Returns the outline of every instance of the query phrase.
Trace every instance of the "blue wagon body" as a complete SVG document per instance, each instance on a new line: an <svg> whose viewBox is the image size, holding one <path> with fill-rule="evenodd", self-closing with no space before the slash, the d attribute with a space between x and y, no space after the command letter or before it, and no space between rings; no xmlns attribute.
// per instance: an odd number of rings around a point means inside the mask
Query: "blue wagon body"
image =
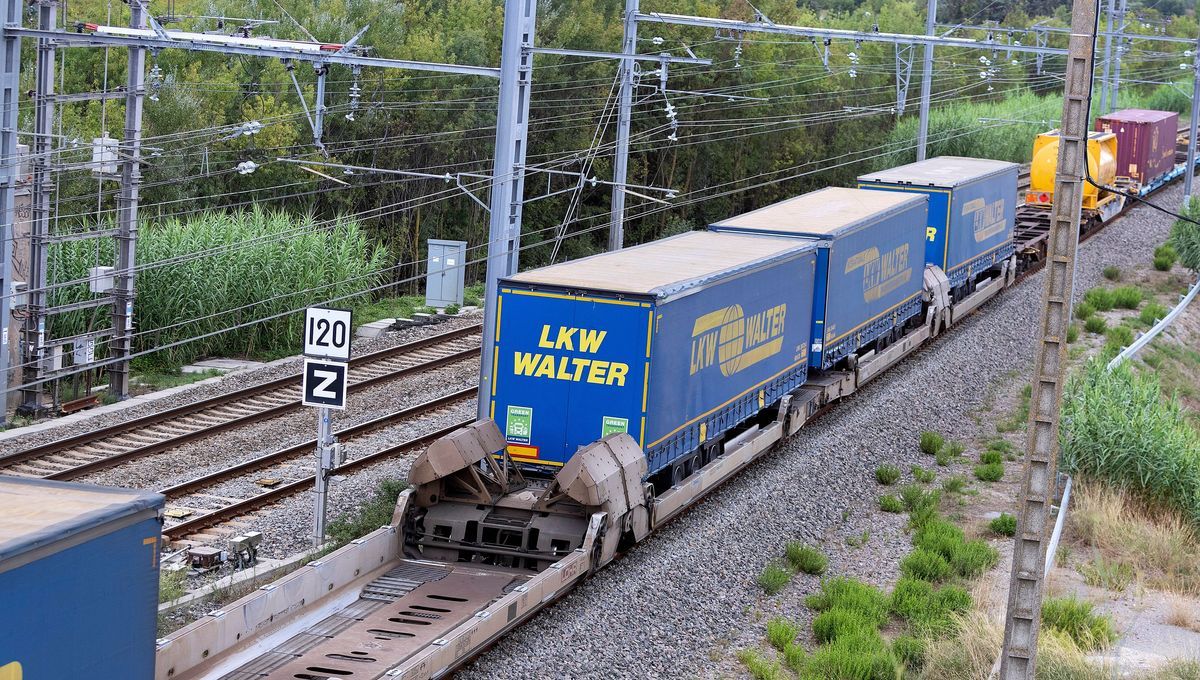
<svg viewBox="0 0 1200 680"><path fill-rule="evenodd" d="M614 432L628 432L646 451L651 475L740 423L806 380L815 256L814 245L761 237L693 232L640 246L527 272L501 282L495 343L492 416L506 437L510 454L519 462L555 466L564 464L577 449Z"/></svg>
<svg viewBox="0 0 1200 680"><path fill-rule="evenodd" d="M929 217L926 235L926 263L939 266L945 271L954 288L1012 256L1017 192L1018 165L1010 162L960 157L939 157L859 177L858 186L863 189L922 193L929 196Z"/></svg>
<svg viewBox="0 0 1200 680"><path fill-rule="evenodd" d="M719 232L753 233L813 242L818 245L817 270L814 294L810 366L826 370L860 348L897 329L921 312L924 262L923 257L927 198L923 195L905 195L840 188L826 188L710 225L710 229Z"/></svg>
<svg viewBox="0 0 1200 680"><path fill-rule="evenodd" d="M158 595L158 553L164 497L158 494L103 487L0 476L0 668L16 662L25 678L153 678L154 672Z"/></svg>

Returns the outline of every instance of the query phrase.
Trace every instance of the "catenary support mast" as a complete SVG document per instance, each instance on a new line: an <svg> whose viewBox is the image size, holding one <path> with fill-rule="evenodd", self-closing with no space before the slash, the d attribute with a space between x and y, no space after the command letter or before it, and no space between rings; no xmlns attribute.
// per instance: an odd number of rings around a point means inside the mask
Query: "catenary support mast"
<svg viewBox="0 0 1200 680"><path fill-rule="evenodd" d="M1039 341L1034 359L1034 379L1014 551L1010 580L1000 680L1034 680L1044 578L1045 555L1052 499L1055 491L1060 411L1072 297L1086 165L1090 93L1093 75L1093 36L1097 27L1097 0L1074 0L1061 122L1058 160L1042 300Z"/></svg>
<svg viewBox="0 0 1200 680"><path fill-rule="evenodd" d="M924 54L921 89L921 98L919 107L918 138L916 157L918 161L926 160L930 101L931 97L934 51L934 43L927 43L924 48ZM926 27L926 36L933 36L935 31L937 8L937 0L928 0Z"/></svg>

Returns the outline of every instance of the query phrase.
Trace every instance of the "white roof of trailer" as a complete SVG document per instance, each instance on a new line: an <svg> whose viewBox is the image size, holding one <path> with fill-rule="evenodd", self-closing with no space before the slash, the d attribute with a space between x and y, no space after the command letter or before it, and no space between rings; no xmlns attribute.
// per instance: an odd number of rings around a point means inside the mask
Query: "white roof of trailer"
<svg viewBox="0 0 1200 680"><path fill-rule="evenodd" d="M941 156L858 177L859 182L880 182L952 188L1015 168L1017 163L988 159L948 156Z"/></svg>
<svg viewBox="0 0 1200 680"><path fill-rule="evenodd" d="M145 509L162 506L162 495L143 491L67 483L16 477L0 477L0 568L8 558L40 546L52 544L68 536Z"/></svg>
<svg viewBox="0 0 1200 680"><path fill-rule="evenodd" d="M714 228L758 230L776 233L803 235L829 235L837 233L870 219L881 217L913 204L927 201L925 195L909 195L901 193L837 187L830 187L802 195L715 223Z"/></svg>
<svg viewBox="0 0 1200 680"><path fill-rule="evenodd" d="M506 280L510 281L575 289L662 296L690 286L793 253L814 249L813 244L761 236L693 231L657 241L520 273Z"/></svg>

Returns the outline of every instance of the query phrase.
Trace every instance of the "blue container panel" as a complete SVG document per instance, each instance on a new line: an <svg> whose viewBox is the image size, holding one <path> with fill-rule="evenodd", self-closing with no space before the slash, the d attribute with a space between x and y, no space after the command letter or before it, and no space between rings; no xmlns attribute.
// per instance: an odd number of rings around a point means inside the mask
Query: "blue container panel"
<svg viewBox="0 0 1200 680"><path fill-rule="evenodd" d="M825 310L823 316L814 320L814 328L819 327L820 335L814 335L810 365L820 368L830 368L842 358L906 321L920 311L924 268L926 209L924 204L918 204L873 223L821 244L822 256L827 258L825 282Z"/></svg>
<svg viewBox="0 0 1200 680"><path fill-rule="evenodd" d="M806 381L816 263L815 253L811 250L765 268L710 285L696 292L658 304L653 339L645 448L652 473L740 424Z"/></svg>
<svg viewBox="0 0 1200 680"><path fill-rule="evenodd" d="M592 295L579 295L528 290L505 284L499 294L493 389L492 417L506 437L510 454L519 462L560 466L579 448L615 431L628 431L639 443L643 442L651 324L655 310L651 302Z"/></svg>
<svg viewBox="0 0 1200 680"><path fill-rule="evenodd" d="M0 666L16 660L21 666L24 678L117 678L135 680L153 678L154 670L158 596L158 542L162 527L156 519L146 519L0 574Z"/></svg>

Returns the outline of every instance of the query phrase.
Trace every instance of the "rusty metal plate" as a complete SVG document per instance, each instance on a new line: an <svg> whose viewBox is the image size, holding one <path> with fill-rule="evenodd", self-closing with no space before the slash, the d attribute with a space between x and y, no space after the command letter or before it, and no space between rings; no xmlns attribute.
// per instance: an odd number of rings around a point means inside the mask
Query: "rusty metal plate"
<svg viewBox="0 0 1200 680"><path fill-rule="evenodd" d="M501 596L515 577L508 575L473 572L454 572L439 580L425 583L393 602L382 606L369 615L266 676L277 680L321 680L328 678L364 679L378 676L441 637Z"/></svg>

